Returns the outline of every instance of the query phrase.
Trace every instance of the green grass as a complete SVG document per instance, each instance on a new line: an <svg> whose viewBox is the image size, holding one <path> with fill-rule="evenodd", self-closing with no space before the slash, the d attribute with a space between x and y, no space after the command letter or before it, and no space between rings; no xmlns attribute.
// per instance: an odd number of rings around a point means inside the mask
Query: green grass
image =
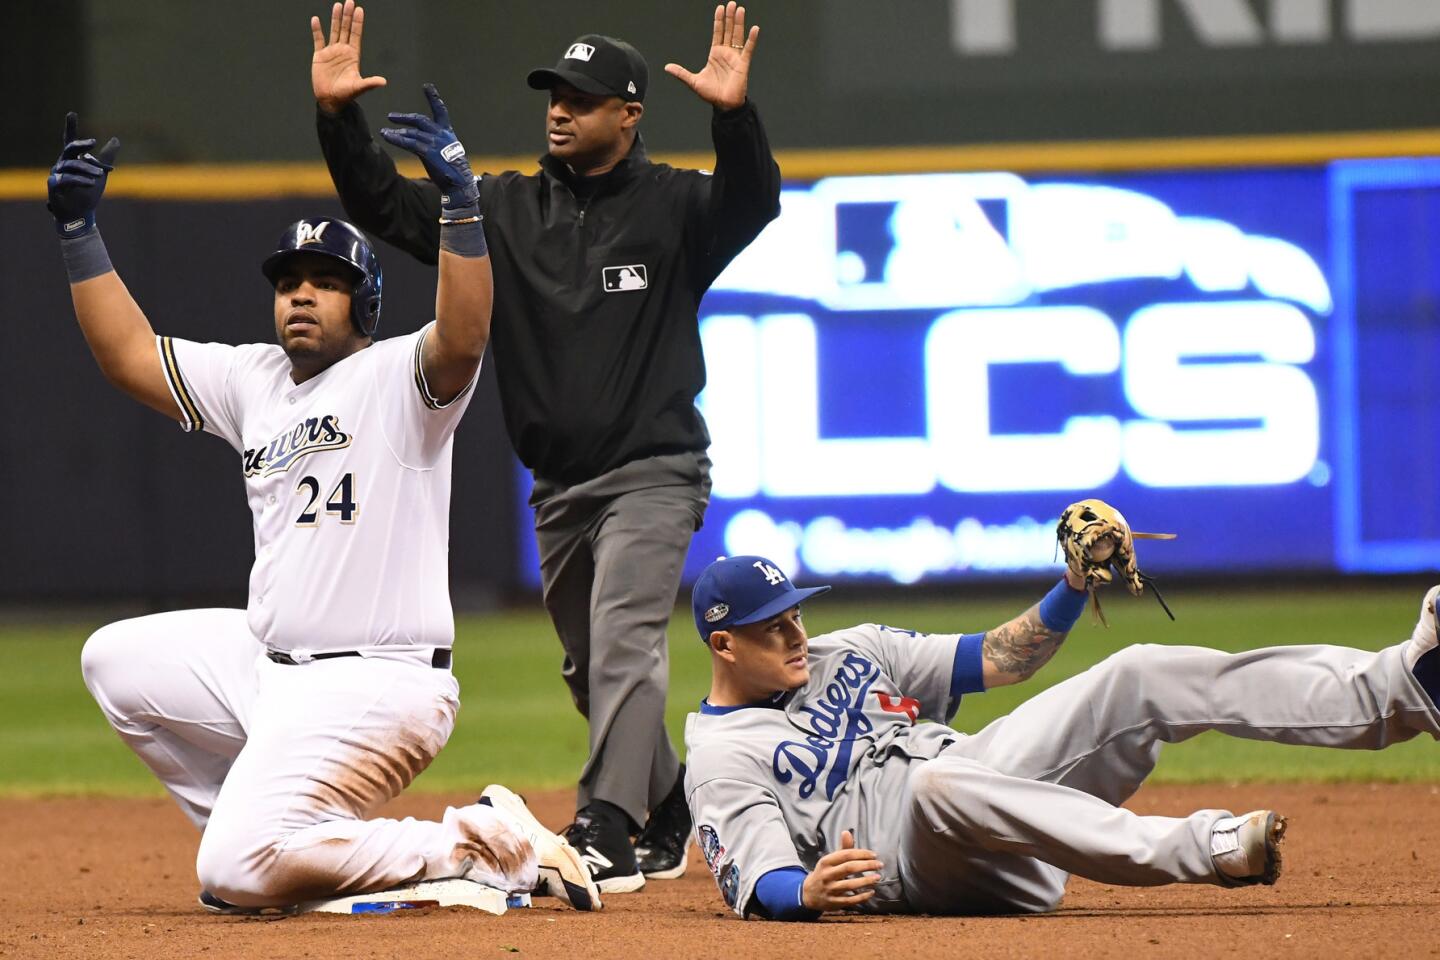
<svg viewBox="0 0 1440 960"><path fill-rule="evenodd" d="M455 670L462 686L462 711L451 743L416 785L424 791L475 790L494 779L532 789L572 784L586 756L586 729L559 677L560 649L543 614L525 611L461 619ZM954 726L974 731L1028 697L1134 642L1195 644L1233 650L1288 643L1335 643L1377 649L1409 635L1421 594L1411 587L1358 589L1252 592L1230 596L1170 591L1179 620L1171 624L1155 604L1111 592L1107 608L1112 626L1107 630L1082 621L1058 656L1030 683L966 698ZM0 628L0 794L68 793L159 794L150 775L109 729L83 686L78 669L80 647L97 622ZM1173 781L1440 780L1440 749L1426 736L1379 753L1286 747L1207 734L1186 743L1166 747L1155 779ZM1011 617L1026 600L957 603L893 601L862 605L827 599L807 607L807 621L814 634L868 619L927 631L979 631ZM682 610L671 627L671 696L666 719L677 744L682 740L684 717L708 689L708 659Z"/></svg>

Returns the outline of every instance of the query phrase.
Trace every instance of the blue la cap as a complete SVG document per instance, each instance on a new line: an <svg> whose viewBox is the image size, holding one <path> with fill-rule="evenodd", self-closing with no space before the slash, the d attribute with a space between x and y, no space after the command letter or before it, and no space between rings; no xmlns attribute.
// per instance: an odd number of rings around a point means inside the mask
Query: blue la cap
<svg viewBox="0 0 1440 960"><path fill-rule="evenodd" d="M778 567L764 557L747 555L718 559L709 565L696 581L692 594L692 605L696 626L702 640L708 644L712 632L763 621L799 604L806 599L830 591L830 586L797 589Z"/></svg>

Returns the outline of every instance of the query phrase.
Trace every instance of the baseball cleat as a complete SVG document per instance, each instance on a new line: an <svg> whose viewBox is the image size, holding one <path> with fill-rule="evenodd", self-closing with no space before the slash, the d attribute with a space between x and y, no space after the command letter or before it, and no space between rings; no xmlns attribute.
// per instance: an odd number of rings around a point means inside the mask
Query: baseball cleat
<svg viewBox="0 0 1440 960"><path fill-rule="evenodd" d="M647 840L643 835L637 841L635 849L638 869L646 879L665 880L677 879L683 876L688 866L688 834L681 836L677 844L673 836L652 837Z"/></svg>
<svg viewBox="0 0 1440 960"><path fill-rule="evenodd" d="M1413 670L1418 661L1423 655L1437 648L1437 620L1436 601L1440 594L1440 585L1435 585L1428 590L1423 600L1418 620L1404 651L1404 661L1407 668Z"/></svg>
<svg viewBox="0 0 1440 960"><path fill-rule="evenodd" d="M646 878L638 867L635 848L624 830L607 829L601 821L580 813L566 831L566 838L574 849L578 851L599 890L606 894L636 892L644 887Z"/></svg>
<svg viewBox="0 0 1440 960"><path fill-rule="evenodd" d="M1244 815L1222 818L1215 823L1212 829L1210 844L1212 858L1217 874L1226 886L1260 885L1274 885L1281 871L1281 854L1279 847L1287 825L1284 817L1271 810L1257 810Z"/></svg>
<svg viewBox="0 0 1440 960"><path fill-rule="evenodd" d="M650 814L648 821L635 842L635 852L638 868L646 879L670 880L679 878L685 873L688 861L687 852L692 821L684 796L684 782L685 768L683 763L673 789Z"/></svg>
<svg viewBox="0 0 1440 960"><path fill-rule="evenodd" d="M578 911L602 910L601 891L581 855L565 838L549 831L534 817L522 798L504 786L492 784L482 792L482 800L509 814L519 822L537 857L540 879L536 892L557 897Z"/></svg>
<svg viewBox="0 0 1440 960"><path fill-rule="evenodd" d="M286 916L297 912L299 908L294 906L280 907L248 907L236 905L224 900L207 890L202 890L197 899L200 906L210 913L229 916Z"/></svg>

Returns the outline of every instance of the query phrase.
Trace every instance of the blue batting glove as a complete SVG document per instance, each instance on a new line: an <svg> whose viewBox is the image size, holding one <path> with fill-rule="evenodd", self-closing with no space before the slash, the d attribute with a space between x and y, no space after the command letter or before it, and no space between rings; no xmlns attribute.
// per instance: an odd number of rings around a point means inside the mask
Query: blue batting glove
<svg viewBox="0 0 1440 960"><path fill-rule="evenodd" d="M428 176L442 191L442 213L448 218L477 214L479 190L462 145L452 128L448 112L434 85L426 83L423 88L430 105L433 119L414 113L389 113L388 118L392 123L401 124L403 128L385 128L380 131L383 138L392 144L417 155L425 168Z"/></svg>
<svg viewBox="0 0 1440 960"><path fill-rule="evenodd" d="M47 180L48 198L47 207L55 218L57 230L62 238L76 237L89 231L95 225L95 211L101 198L119 146L118 139L112 137L99 151L92 152L96 139L77 139L78 115L71 111L66 118L65 145Z"/></svg>

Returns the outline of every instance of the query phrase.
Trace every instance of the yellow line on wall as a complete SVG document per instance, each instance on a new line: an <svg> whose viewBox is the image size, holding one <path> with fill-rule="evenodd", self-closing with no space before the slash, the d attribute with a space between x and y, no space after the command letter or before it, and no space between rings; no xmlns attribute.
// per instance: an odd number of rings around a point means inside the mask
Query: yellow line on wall
<svg viewBox="0 0 1440 960"><path fill-rule="evenodd" d="M1440 155L1440 129L1344 133L1081 142L1004 143L983 145L784 150L776 155L786 178L809 180L827 176L991 170L1053 172L1300 165L1322 163L1338 159ZM127 167L121 162L106 189L109 196L173 200L236 200L282 197L334 197L334 189L325 166L319 162L250 164L136 165ZM46 170L32 168L0 171L0 200L44 199ZM535 155L474 157L471 164L480 171L535 170ZM713 165L713 155L702 153L657 153L656 158L680 167L705 168ZM419 162L402 162L398 167L408 176L423 176Z"/></svg>

